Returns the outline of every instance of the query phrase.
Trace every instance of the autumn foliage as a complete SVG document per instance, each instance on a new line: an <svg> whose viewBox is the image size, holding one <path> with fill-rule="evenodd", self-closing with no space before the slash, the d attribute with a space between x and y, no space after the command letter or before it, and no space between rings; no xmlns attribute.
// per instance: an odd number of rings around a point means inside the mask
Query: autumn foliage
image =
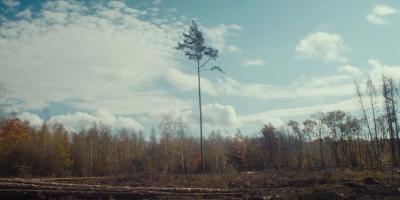
<svg viewBox="0 0 400 200"><path fill-rule="evenodd" d="M261 127L258 133L242 133L239 129L232 132L211 131L204 140L204 164L206 172L219 174L240 171L254 171L290 169L375 169L382 170L399 167L400 147L398 112L398 99L400 95L397 84L392 79L384 77L381 93L373 93L374 85L368 80L367 85L367 92L363 93L356 83L356 87L361 113L351 113L340 110L314 113L301 122L290 120L285 127L268 123ZM153 128L149 134L144 132L124 129L116 130L101 124L94 124L89 128L78 131L69 131L61 124L44 124L40 127L34 127L14 117L0 119L0 176L94 176L125 175L137 173L154 172L165 174L195 174L203 171L198 139L183 119L165 115L157 128ZM383 105L378 109L377 99L379 94Z"/></svg>

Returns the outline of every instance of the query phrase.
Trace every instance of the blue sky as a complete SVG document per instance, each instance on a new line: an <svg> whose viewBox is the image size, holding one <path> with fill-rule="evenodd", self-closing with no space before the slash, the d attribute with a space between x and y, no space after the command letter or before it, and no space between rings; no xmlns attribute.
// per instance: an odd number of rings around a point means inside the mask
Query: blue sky
<svg viewBox="0 0 400 200"><path fill-rule="evenodd" d="M394 76L400 75L400 62L399 15L400 3L396 1L368 1L364 0L346 1L246 1L221 0L189 1L166 0L144 1L17 1L3 0L0 7L0 60L0 80L13 104L7 111L16 111L21 118L30 120L32 124L39 124L46 118L51 122L60 122L72 129L78 130L95 121L119 128L128 128L146 130L155 127L163 115L182 116L191 126L194 134L197 130L197 114L196 71L194 63L185 60L182 54L173 49L193 18L198 22L210 45L220 49L220 58L214 63L225 68L226 74L203 72L203 105L206 130L218 129L233 133L238 127L248 133L254 133L266 123L270 122L279 126L285 124L288 119L302 120L313 112L340 109L350 112L358 112L358 107L354 97L354 79L363 83L368 76L378 83L381 73L389 73Z"/></svg>

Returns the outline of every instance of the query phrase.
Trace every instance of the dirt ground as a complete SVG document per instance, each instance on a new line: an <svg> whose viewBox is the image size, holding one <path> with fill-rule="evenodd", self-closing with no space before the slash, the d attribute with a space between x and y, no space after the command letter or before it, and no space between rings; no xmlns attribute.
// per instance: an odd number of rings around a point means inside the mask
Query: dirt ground
<svg viewBox="0 0 400 200"><path fill-rule="evenodd" d="M377 171L354 171L344 170L298 171L277 171L232 173L221 175L216 174L210 175L163 175L155 173L144 173L132 175L113 177L60 178L0 179L0 199L9 197L25 199L120 199L326 199L400 199L400 171L395 170Z"/></svg>

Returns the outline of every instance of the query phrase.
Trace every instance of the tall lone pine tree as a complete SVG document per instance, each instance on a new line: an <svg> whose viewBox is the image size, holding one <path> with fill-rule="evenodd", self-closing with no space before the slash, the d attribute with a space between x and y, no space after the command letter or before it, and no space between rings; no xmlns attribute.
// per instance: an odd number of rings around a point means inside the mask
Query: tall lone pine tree
<svg viewBox="0 0 400 200"><path fill-rule="evenodd" d="M184 38L182 42L178 42L176 49L183 51L189 60L193 60L197 62L198 86L199 107L200 121L200 156L203 173L205 173L205 168L203 154L202 116L201 90L200 72L208 70L213 71L215 70L220 72L224 72L221 67L215 66L207 66L210 60L215 60L218 56L218 50L211 47L205 46L205 40L203 36L203 33L199 30L197 24L193 19L189 32L183 34Z"/></svg>

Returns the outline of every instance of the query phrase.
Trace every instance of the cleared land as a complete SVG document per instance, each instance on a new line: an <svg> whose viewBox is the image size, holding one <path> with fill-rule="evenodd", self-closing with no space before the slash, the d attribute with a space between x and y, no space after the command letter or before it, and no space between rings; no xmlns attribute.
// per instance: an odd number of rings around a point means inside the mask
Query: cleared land
<svg viewBox="0 0 400 200"><path fill-rule="evenodd" d="M362 172L344 171L299 171L295 172L281 171L235 173L223 175L190 175L182 176L149 174L138 174L130 176L110 177L62 178L0 178L0 199L7 199L133 199L206 199L400 199L400 175L397 171L389 170L385 172L366 171Z"/></svg>

